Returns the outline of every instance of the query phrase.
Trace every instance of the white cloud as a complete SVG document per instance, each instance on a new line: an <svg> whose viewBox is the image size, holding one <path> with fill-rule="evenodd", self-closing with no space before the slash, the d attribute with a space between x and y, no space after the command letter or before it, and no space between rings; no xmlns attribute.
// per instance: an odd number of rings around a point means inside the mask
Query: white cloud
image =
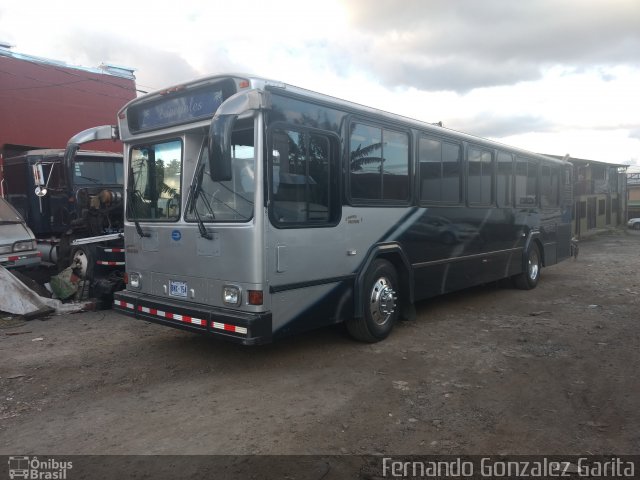
<svg viewBox="0 0 640 480"><path fill-rule="evenodd" d="M262 75L429 122L443 121L446 126L493 138L536 151L571 155L621 163L640 156L640 95L637 90L640 83L640 3L634 0L504 2L496 1L405 0L400 9L396 0L320 0L306 2L247 0L239 2L197 0L138 2L112 0L107 8L87 10L87 1L69 0L62 5L43 0L4 0L0 8L0 38L16 45L16 51L94 67L104 61L135 67L139 86L142 90L156 89L218 71L242 71Z"/></svg>

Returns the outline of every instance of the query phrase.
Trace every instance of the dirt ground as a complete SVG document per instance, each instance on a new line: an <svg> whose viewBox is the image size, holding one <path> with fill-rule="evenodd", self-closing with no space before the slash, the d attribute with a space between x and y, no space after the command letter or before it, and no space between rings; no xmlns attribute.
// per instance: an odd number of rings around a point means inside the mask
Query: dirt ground
<svg viewBox="0 0 640 480"><path fill-rule="evenodd" d="M520 291L504 285L487 285L417 304L417 320L400 324L386 341L371 345L351 341L342 328L328 328L262 347L244 347L132 319L106 310L25 322L18 318L0 318L0 454L29 454L457 454L635 454L640 453L640 234L620 231L594 237L581 244L580 257L543 270L540 284L534 291Z"/></svg>

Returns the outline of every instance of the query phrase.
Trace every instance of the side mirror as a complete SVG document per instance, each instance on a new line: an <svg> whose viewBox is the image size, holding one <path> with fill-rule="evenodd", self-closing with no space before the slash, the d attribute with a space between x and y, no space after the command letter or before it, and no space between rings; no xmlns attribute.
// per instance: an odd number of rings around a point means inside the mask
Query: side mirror
<svg viewBox="0 0 640 480"><path fill-rule="evenodd" d="M271 99L268 92L253 89L237 93L226 100L218 109L210 124L208 150L209 158L210 176L213 181L226 181L232 179L231 134L238 116L248 111L271 109Z"/></svg>
<svg viewBox="0 0 640 480"><path fill-rule="evenodd" d="M212 181L227 181L232 179L231 139L231 134L238 115L222 115L214 117L210 125L208 149L209 157L209 169Z"/></svg>
<svg viewBox="0 0 640 480"><path fill-rule="evenodd" d="M43 165L39 162L32 166L32 171L34 183L36 185L35 189L35 193L38 197L42 197L46 196L47 192L48 181L45 176ZM51 165L51 171L54 167L54 165Z"/></svg>

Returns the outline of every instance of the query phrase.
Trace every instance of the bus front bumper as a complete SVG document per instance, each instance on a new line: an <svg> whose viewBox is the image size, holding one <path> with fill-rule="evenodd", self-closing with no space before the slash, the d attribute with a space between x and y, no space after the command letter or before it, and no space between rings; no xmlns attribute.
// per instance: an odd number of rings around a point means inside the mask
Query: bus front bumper
<svg viewBox="0 0 640 480"><path fill-rule="evenodd" d="M114 310L135 318L172 327L211 335L245 345L257 345L271 342L272 336L272 317L270 312L262 313L249 313L168 299L124 290L115 293L113 306Z"/></svg>

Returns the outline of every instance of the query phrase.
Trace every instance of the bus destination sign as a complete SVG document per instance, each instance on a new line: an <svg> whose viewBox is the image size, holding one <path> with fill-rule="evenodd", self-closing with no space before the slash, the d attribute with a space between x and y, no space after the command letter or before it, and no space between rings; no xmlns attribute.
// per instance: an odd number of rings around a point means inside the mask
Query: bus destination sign
<svg viewBox="0 0 640 480"><path fill-rule="evenodd" d="M149 102L131 106L127 115L130 132L148 131L191 122L212 117L220 105L228 98L235 93L235 85L232 80L227 79L211 84L202 87L184 90L167 95Z"/></svg>
<svg viewBox="0 0 640 480"><path fill-rule="evenodd" d="M186 93L146 107L143 106L138 113L138 130L150 130L176 124L181 124L207 117L211 117L224 100L222 91L219 90L214 92L208 91L192 93Z"/></svg>

